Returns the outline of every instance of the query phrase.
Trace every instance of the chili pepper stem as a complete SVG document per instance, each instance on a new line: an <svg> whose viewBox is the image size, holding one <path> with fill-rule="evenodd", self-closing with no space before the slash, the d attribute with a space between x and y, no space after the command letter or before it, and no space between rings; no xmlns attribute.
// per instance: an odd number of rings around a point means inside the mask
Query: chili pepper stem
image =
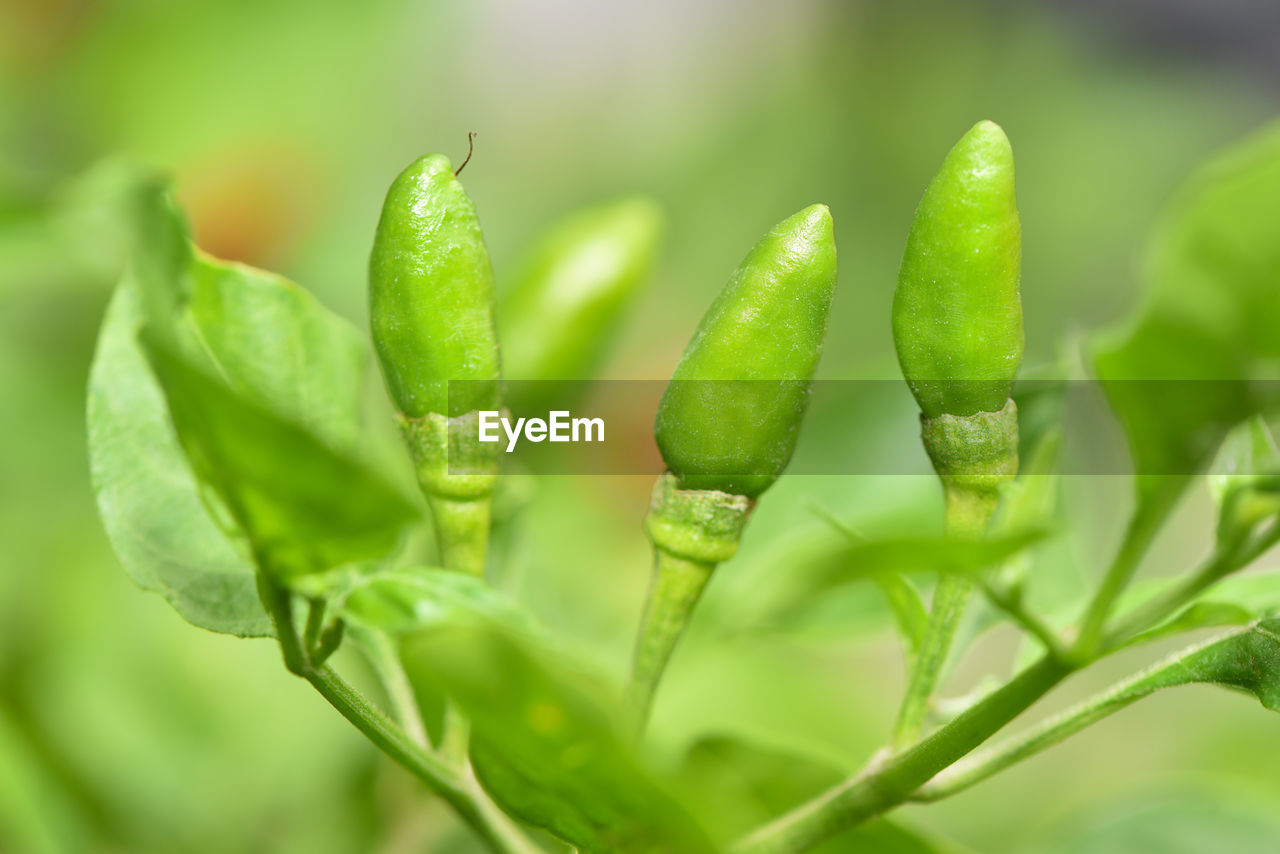
<svg viewBox="0 0 1280 854"><path fill-rule="evenodd" d="M966 539L980 539L996 509L1002 485L1015 477L1018 466L1018 428L1016 404L1009 398L1001 410L962 416L946 414L922 417L922 440L942 484L945 503L945 526L948 536ZM974 587L971 579L945 574L936 587L929 621L916 656L890 744L899 750L919 740L936 690L941 679L959 625Z"/></svg>
<svg viewBox="0 0 1280 854"><path fill-rule="evenodd" d="M274 624L287 669L310 683L322 697L384 753L415 776L452 807L457 814L485 843L496 854L540 854L540 849L527 839L519 828L493 804L475 779L469 763L456 768L439 755L428 750L328 666L314 665L309 659L294 621L292 595L261 573L259 577L259 594Z"/></svg>
<svg viewBox="0 0 1280 854"><path fill-rule="evenodd" d="M944 670L958 629L974 589L973 580L962 576L947 574L940 578L933 597L929 621L913 664L909 685L901 705L891 744L898 750L917 741L923 729L931 703ZM995 510L997 495L988 489L972 489L957 485L946 485L944 489L945 499L945 527L949 535L968 538L981 536Z"/></svg>
<svg viewBox="0 0 1280 854"><path fill-rule="evenodd" d="M485 571L491 512L491 502L488 495L476 498L460 499L428 493L427 500L433 519L440 562L443 567L483 577Z"/></svg>
<svg viewBox="0 0 1280 854"><path fill-rule="evenodd" d="M656 689L692 612L716 564L693 560L676 555L664 549L655 547L653 576L636 644L632 675L629 687L628 702L637 732L642 732L647 721Z"/></svg>
<svg viewBox="0 0 1280 854"><path fill-rule="evenodd" d="M637 736L643 732L657 686L693 609L716 566L736 554L743 529L754 507L753 499L716 490L681 489L677 477L668 472L657 478L644 528L654 546L654 568L646 606L636 643L632 677L628 690L628 702Z"/></svg>
<svg viewBox="0 0 1280 854"><path fill-rule="evenodd" d="M426 495L433 519L440 562L443 567L484 578L490 529L491 501L488 493L476 498L458 499L428 492ZM469 767L469 721L453 700L447 699L445 703L440 749L440 753L448 762L464 767Z"/></svg>

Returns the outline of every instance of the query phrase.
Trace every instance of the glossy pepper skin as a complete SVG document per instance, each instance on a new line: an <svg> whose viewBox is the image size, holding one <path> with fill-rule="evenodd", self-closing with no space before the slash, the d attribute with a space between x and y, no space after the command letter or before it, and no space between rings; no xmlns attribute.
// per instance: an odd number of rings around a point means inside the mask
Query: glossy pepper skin
<svg viewBox="0 0 1280 854"><path fill-rule="evenodd" d="M660 404L655 433L664 460L682 489L713 490L754 498L774 483L793 453L809 393L809 383L819 359L836 278L836 255L831 214L825 205L812 205L778 224L755 245L703 318L677 367Z"/></svg>
<svg viewBox="0 0 1280 854"><path fill-rule="evenodd" d="M508 387L509 402L516 411L538 408L539 386L518 381L575 381L589 379L598 365L626 307L650 272L661 234L664 219L658 205L647 197L628 197L577 213L556 224L537 242L519 266L514 287L500 295L498 317L506 380L517 381Z"/></svg>
<svg viewBox="0 0 1280 854"><path fill-rule="evenodd" d="M376 233L370 264L370 310L373 342L390 394L402 414L414 419L433 413L452 417L476 410L497 408L499 358L494 313L494 276L475 208L445 156L431 153L416 160L395 179L388 192ZM448 384L450 380L472 381L456 387L451 400Z"/></svg>
<svg viewBox="0 0 1280 854"><path fill-rule="evenodd" d="M997 124L985 120L972 127L950 151L915 212L900 271L892 312L893 334L901 367L926 419L943 415L966 416L981 412L997 412L1004 408L1023 353L1023 325L1019 288L1021 231L1015 196L1013 155L1008 139Z"/></svg>

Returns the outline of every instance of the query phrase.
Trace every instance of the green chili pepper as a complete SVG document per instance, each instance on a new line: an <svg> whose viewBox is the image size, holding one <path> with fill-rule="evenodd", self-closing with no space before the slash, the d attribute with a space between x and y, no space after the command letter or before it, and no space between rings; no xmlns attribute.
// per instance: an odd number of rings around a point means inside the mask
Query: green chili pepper
<svg viewBox="0 0 1280 854"><path fill-rule="evenodd" d="M659 407L655 435L664 460L683 489L715 490L754 498L774 483L791 458L809 393L809 383L819 358L836 277L836 255L830 211L823 205L812 205L778 224L752 249L703 318L678 365Z"/></svg>
<svg viewBox="0 0 1280 854"><path fill-rule="evenodd" d="M917 208L908 239L893 305L893 334L903 373L922 410L924 444L947 490L949 518L970 533L980 533L995 503L997 487L1017 470L1017 410L1009 396L1023 350L1022 312L1019 292L1020 228L1015 194L1012 150L1001 127L986 120L972 127L948 154Z"/></svg>
<svg viewBox="0 0 1280 854"><path fill-rule="evenodd" d="M1015 196L1013 156L1008 140L999 126L987 120L974 126L950 151L917 208L906 246L893 305L893 333L902 370L926 417L1000 411L1005 405L1023 353L1023 325L1019 292L1020 228Z"/></svg>
<svg viewBox="0 0 1280 854"><path fill-rule="evenodd" d="M413 418L435 413L454 417L476 410L497 408L499 360L494 318L494 277L475 208L445 155L433 154L420 157L397 177L388 192L377 229L370 264L370 310L374 345L393 401L404 415ZM451 400L448 382L470 381L456 388Z"/></svg>
<svg viewBox="0 0 1280 854"><path fill-rule="evenodd" d="M498 409L499 357L495 327L493 273L475 209L446 157L436 154L420 157L395 179L389 190L376 233L370 264L370 309L373 340L388 390L398 409L404 438L414 457L419 482L431 507L444 566L483 573L490 520L490 496L497 476L497 445L478 443L477 411Z"/></svg>
<svg viewBox="0 0 1280 854"><path fill-rule="evenodd" d="M921 408L922 440L943 485L947 532L966 537L982 536L997 505L1001 487L1015 476L1018 466L1018 411L1009 395L1024 351L1020 287L1020 224L1016 205L1013 159L1009 141L999 126L986 120L972 127L948 154L917 208L904 253L893 305L893 335L903 373ZM900 748L914 742L919 735L973 586L970 579L945 574L939 581L894 733L894 744Z"/></svg>
<svg viewBox="0 0 1280 854"><path fill-rule="evenodd" d="M515 285L501 296L498 313L509 404L518 412L541 409L549 392L534 382L587 380L600 362L624 310L649 272L662 229L662 212L650 198L632 197L580 212L552 227L535 245L519 268Z"/></svg>
<svg viewBox="0 0 1280 854"><path fill-rule="evenodd" d="M658 478L645 526L654 547L654 574L636 647L629 696L637 730L644 725L659 679L715 566L733 556L757 497L778 478L792 455L821 348L836 277L836 256L831 215L825 205L814 205L779 223L754 247L703 318L673 375L659 408L655 436L670 471Z"/></svg>

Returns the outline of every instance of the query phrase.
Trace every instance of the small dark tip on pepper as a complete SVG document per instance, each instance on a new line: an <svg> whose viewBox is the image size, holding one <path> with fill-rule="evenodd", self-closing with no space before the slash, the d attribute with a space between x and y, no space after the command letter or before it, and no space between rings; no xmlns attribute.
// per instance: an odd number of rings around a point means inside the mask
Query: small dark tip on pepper
<svg viewBox="0 0 1280 854"><path fill-rule="evenodd" d="M465 159L453 172L455 178L459 176L461 172L467 165L473 156L474 150L474 140L477 135L477 131L470 131L468 134L468 152Z"/></svg>

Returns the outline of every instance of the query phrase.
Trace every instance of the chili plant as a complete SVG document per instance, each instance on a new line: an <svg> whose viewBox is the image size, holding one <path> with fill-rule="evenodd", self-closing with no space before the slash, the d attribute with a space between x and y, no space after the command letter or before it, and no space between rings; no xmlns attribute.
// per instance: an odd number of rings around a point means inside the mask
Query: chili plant
<svg viewBox="0 0 1280 854"><path fill-rule="evenodd" d="M1147 255L1148 303L1129 325L1090 341L1084 355L1126 434L1134 465L1133 519L1092 595L1073 613L1029 606L1038 547L1054 535L1063 428L1039 406L1020 412L1017 376L1023 352L1019 223L1011 145L998 125L979 122L948 153L914 214L894 298L891 328L903 374L921 410L919 430L944 496L944 536L869 540L845 531L820 553L786 567L802 597L819 598L840 583L875 580L903 636L911 670L896 727L862 771L845 780L742 745L717 755L718 773L654 762L644 728L664 672L709 578L734 557L744 528L796 450L837 280L833 216L819 204L784 219L753 246L696 328L656 413L655 440L665 463L644 525L655 554L652 583L629 678L617 680L486 580L503 574L490 550L492 497L503 489L497 448L477 440L477 414L502 407L501 342L510 341L510 377L579 380L594 370L657 248L661 217L652 201L631 198L572 216L535 243L516 285L499 298L476 209L448 158L428 154L393 181L376 231L368 274L372 343L413 469L398 476L373 454L360 417L367 348L362 335L288 280L200 253L162 180L143 183L133 197L137 249L103 322L89 385L89 439L99 510L121 560L138 585L162 594L191 624L219 633L276 639L287 670L305 680L379 749L425 783L493 851L790 853L840 837L846 845L928 847L928 841L882 817L903 803L938 801L983 781L1157 690L1199 681L1241 690L1280 712L1280 576L1242 572L1280 539L1280 455L1266 420L1278 402L1271 378L1280 350L1280 126L1232 149L1187 184L1157 227ZM1071 675L1118 651L1214 626L1227 629L1007 738L993 738ZM940 696L948 664L964 651L961 617L977 608L1023 631L1028 650L1012 677L960 702ZM1200 563L1165 581L1133 584L1144 557L1195 480L1207 475L1218 515L1215 547ZM345 645L360 651L377 677L372 699L332 668L331 656ZM431 518L437 565L421 566L406 558L405 534ZM742 785L769 788L768 798L743 798Z"/></svg>

